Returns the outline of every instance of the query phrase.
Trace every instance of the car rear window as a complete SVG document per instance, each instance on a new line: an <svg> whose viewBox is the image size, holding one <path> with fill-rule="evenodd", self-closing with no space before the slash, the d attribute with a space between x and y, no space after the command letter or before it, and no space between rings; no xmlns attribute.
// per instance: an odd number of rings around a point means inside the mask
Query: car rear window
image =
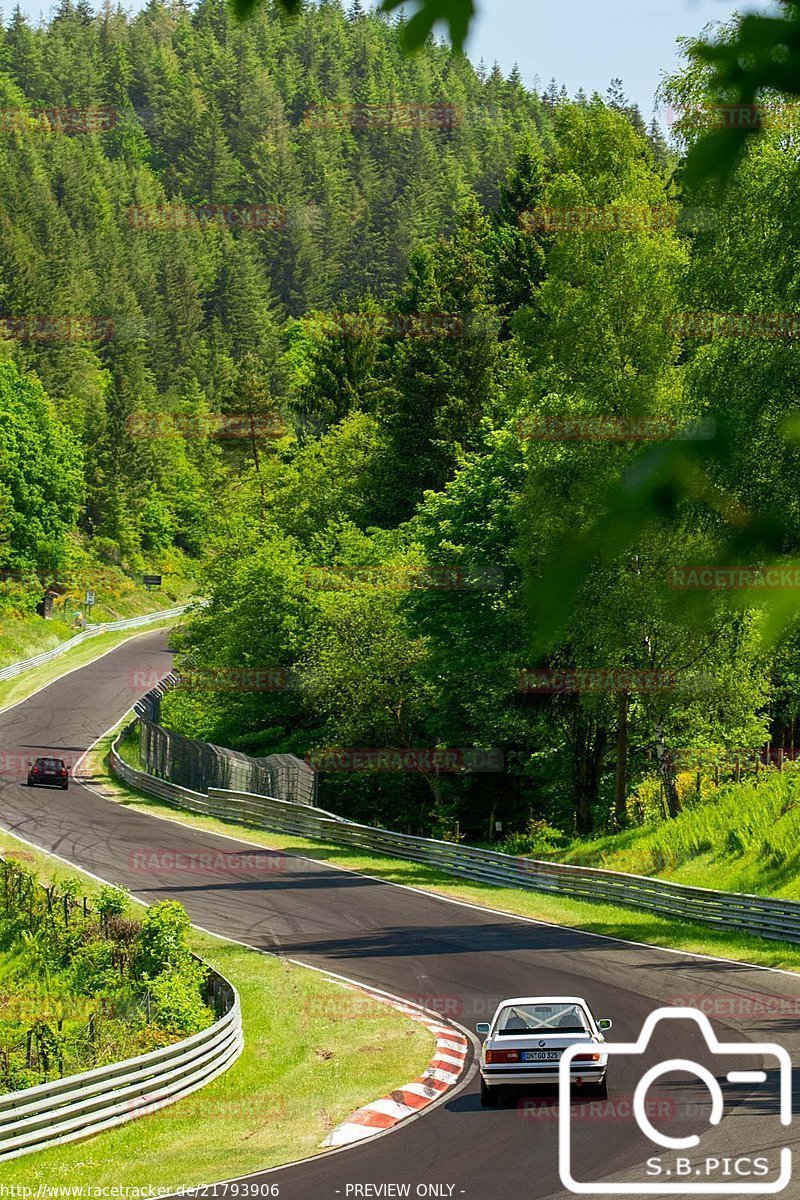
<svg viewBox="0 0 800 1200"><path fill-rule="evenodd" d="M53 758L41 758L37 760L36 765L49 769L54 768L61 768L64 766L63 761Z"/></svg>
<svg viewBox="0 0 800 1200"><path fill-rule="evenodd" d="M589 1022L582 1006L571 1004L508 1005L500 1012L495 1032L500 1035L517 1035L529 1033L590 1033Z"/></svg>

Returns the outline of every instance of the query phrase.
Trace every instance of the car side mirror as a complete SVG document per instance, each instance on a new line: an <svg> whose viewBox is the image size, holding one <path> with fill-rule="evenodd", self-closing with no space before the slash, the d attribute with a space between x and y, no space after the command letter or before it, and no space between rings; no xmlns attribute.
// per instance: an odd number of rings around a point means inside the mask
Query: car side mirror
<svg viewBox="0 0 800 1200"><path fill-rule="evenodd" d="M476 1033L484 1035L488 1035L490 1031L490 1023L481 1022L476 1024Z"/></svg>
<svg viewBox="0 0 800 1200"><path fill-rule="evenodd" d="M598 1027L601 1032L609 1031L612 1027L613 1023L611 1019L602 1019L598 1021Z"/></svg>

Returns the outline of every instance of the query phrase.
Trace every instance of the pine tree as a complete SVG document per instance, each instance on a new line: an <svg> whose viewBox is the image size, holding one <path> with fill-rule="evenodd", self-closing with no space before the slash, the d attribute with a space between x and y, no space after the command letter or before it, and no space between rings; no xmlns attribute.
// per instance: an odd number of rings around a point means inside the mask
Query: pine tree
<svg viewBox="0 0 800 1200"><path fill-rule="evenodd" d="M71 0L59 0L55 15L53 19L54 23L59 21L66 22L71 21L75 13L75 8Z"/></svg>
<svg viewBox="0 0 800 1200"><path fill-rule="evenodd" d="M542 97L544 103L551 108L555 108L559 100L559 93L556 79L552 77Z"/></svg>
<svg viewBox="0 0 800 1200"><path fill-rule="evenodd" d="M27 97L34 102L41 102L44 98L42 94L42 67L41 53L37 39L26 17L17 3L14 8L6 36L8 70L12 78L21 88Z"/></svg>
<svg viewBox="0 0 800 1200"><path fill-rule="evenodd" d="M545 169L541 149L530 140L520 145L513 165L500 189L498 208L493 220L493 254L496 300L502 314L507 318L523 305L530 304L544 273L545 249L548 237L536 227L535 214L544 199Z"/></svg>
<svg viewBox="0 0 800 1200"><path fill-rule="evenodd" d="M628 102L624 92L622 80L619 78L613 78L607 90L607 102L609 106L621 112L625 111Z"/></svg>
<svg viewBox="0 0 800 1200"><path fill-rule="evenodd" d="M651 121L648 132L648 138L653 149L654 157L657 164L663 168L667 166L669 155L667 144L660 125L655 115Z"/></svg>
<svg viewBox="0 0 800 1200"><path fill-rule="evenodd" d="M425 489L440 489L452 474L459 451L477 448L481 419L488 410L493 393L498 354L496 310L492 302L489 226L474 198L464 204L453 238L416 253L402 305L411 323L411 336L401 337L392 360L390 380L380 414L386 437L386 454L376 466L376 482L383 505L383 519L392 525L408 517ZM430 335L425 333L424 314L431 314L433 328ZM437 329L436 321L451 321L451 329Z"/></svg>
<svg viewBox="0 0 800 1200"><path fill-rule="evenodd" d="M213 107L201 118L199 127L191 145L179 158L175 168L175 179L186 197L200 204L220 204L229 203L234 199L241 173L241 167L229 147L221 114L217 107Z"/></svg>
<svg viewBox="0 0 800 1200"><path fill-rule="evenodd" d="M489 83L499 87L505 82L499 62L495 59L489 78Z"/></svg>
<svg viewBox="0 0 800 1200"><path fill-rule="evenodd" d="M626 107L625 113L634 129L641 135L646 136L647 129L639 108L637 104L631 104Z"/></svg>

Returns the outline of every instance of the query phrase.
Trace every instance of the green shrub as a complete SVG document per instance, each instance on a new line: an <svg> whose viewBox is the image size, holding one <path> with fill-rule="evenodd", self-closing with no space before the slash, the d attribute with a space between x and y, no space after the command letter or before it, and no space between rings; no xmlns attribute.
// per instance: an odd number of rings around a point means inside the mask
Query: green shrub
<svg viewBox="0 0 800 1200"><path fill-rule="evenodd" d="M176 1039L173 1032L152 1024L145 1026L136 1032L130 1040L129 1053L130 1057L146 1054L174 1043Z"/></svg>
<svg viewBox="0 0 800 1200"><path fill-rule="evenodd" d="M41 1080L40 1074L33 1070L28 1068L19 1060L11 1058L6 1062L0 1056L0 1087L3 1093L25 1089L39 1084Z"/></svg>
<svg viewBox="0 0 800 1200"><path fill-rule="evenodd" d="M203 1000L201 990L206 974L206 968L200 963L190 959L177 966L169 967L149 984L151 1000L150 1010L151 1022L168 1032L185 1037L206 1028L212 1021L212 1013Z"/></svg>
<svg viewBox="0 0 800 1200"><path fill-rule="evenodd" d="M107 884L100 888L87 914L77 902L82 889L79 881L67 880L52 889L41 886L32 872L17 864L0 860L0 1034L0 1091L10 1091L161 1047L208 1026L214 1017L201 998L205 968L193 959L186 944L191 922L178 901L164 901L147 910L142 923L125 915L130 896L124 889ZM25 1067L28 1044L33 1052L33 1068Z"/></svg>
<svg viewBox="0 0 800 1200"><path fill-rule="evenodd" d="M121 553L119 545L114 539L103 536L95 535L92 539L92 550L99 561L111 565L119 565L121 558Z"/></svg>
<svg viewBox="0 0 800 1200"><path fill-rule="evenodd" d="M108 918L119 916L125 912L129 901L129 893L126 889L113 885L103 885L100 889L94 903L95 910L100 915L101 921L105 924Z"/></svg>
<svg viewBox="0 0 800 1200"><path fill-rule="evenodd" d="M74 955L70 967L70 972L73 988L78 994L90 996L98 995L116 987L119 982L119 974L114 961L114 945L103 938L83 944Z"/></svg>
<svg viewBox="0 0 800 1200"><path fill-rule="evenodd" d="M646 825L662 819L665 815L662 784L660 778L656 776L651 776L644 779L627 799L627 815L629 823L636 825Z"/></svg>
<svg viewBox="0 0 800 1200"><path fill-rule="evenodd" d="M167 900L158 903L149 908L144 915L139 940L139 953L137 959L137 969L152 980L166 970L179 968L191 960L187 944L190 922L187 912L180 902Z"/></svg>
<svg viewBox="0 0 800 1200"><path fill-rule="evenodd" d="M550 825L545 820L530 820L527 832L513 833L508 835L499 848L504 852L512 855L549 856L556 853L565 843L565 835L559 830Z"/></svg>
<svg viewBox="0 0 800 1200"><path fill-rule="evenodd" d="M688 807L695 803L704 801L712 797L717 791L717 787L712 778L708 775L696 770L686 770L678 773L675 780L676 788L680 802L683 806Z"/></svg>

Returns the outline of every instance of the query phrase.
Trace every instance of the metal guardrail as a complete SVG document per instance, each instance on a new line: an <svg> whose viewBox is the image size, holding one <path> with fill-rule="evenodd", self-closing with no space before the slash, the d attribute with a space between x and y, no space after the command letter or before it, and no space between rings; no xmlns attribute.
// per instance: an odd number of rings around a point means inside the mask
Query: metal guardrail
<svg viewBox="0 0 800 1200"><path fill-rule="evenodd" d="M457 877L488 884L563 895L567 897L650 911L670 918L690 921L790 943L800 943L800 903L688 886L664 880L599 869L558 864L409 835L358 824L314 808L253 794L210 788L207 796L152 777L121 760L114 742L110 758L112 772L128 784L181 808L269 829L356 847L366 851L420 862Z"/></svg>
<svg viewBox="0 0 800 1200"><path fill-rule="evenodd" d="M244 791L269 797L276 796L298 803L313 805L316 798L316 772L307 763L289 754L277 754L256 758L247 754L183 735L160 724L162 697L181 681L180 671L172 671L133 706L139 719L140 739L140 761L144 770L157 778L175 783L192 792L210 788Z"/></svg>
<svg viewBox="0 0 800 1200"><path fill-rule="evenodd" d="M215 994L222 1008L222 1016L206 1029L172 1045L132 1058L23 1090L0 1096L0 1162L45 1148L77 1140L151 1113L192 1093L226 1070L236 1060L243 1048L241 1009L237 990L223 977L212 971Z"/></svg>
<svg viewBox="0 0 800 1200"><path fill-rule="evenodd" d="M103 633L131 629L180 615L187 611L188 604L135 617L89 626L78 634L53 648L37 656L0 668L0 681L10 679L29 670L54 660L76 646L93 637Z"/></svg>
<svg viewBox="0 0 800 1200"><path fill-rule="evenodd" d="M132 721L117 736L111 748L109 758L112 773L124 782L177 807L193 812L231 820L236 819L260 825L269 815L272 805L280 805L291 811L310 811L327 817L330 821L339 822L344 820L335 815L299 802L279 800L261 794L209 788L208 794L193 790L140 770L127 763L119 754L118 744L138 722ZM220 801L219 797L235 797L243 796L247 800L240 806L236 802Z"/></svg>

